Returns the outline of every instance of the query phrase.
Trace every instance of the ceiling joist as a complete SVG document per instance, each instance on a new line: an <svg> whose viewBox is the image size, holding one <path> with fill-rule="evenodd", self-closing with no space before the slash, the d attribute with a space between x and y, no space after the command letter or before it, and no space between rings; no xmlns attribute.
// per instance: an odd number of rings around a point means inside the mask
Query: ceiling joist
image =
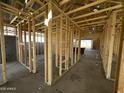
<svg viewBox="0 0 124 93"><path fill-rule="evenodd" d="M103 21L102 19L102 21L89 23L82 25L80 25L80 27L84 27L89 25L102 24L106 22L105 20Z"/></svg>
<svg viewBox="0 0 124 93"><path fill-rule="evenodd" d="M98 20L107 18L109 16L101 16L99 17L93 18L86 20L75 22L78 24L86 22Z"/></svg>
<svg viewBox="0 0 124 93"><path fill-rule="evenodd" d="M22 11L21 11L14 7L10 5L6 4L2 2L0 2L0 6L1 4L3 11L5 9L6 10L16 14L18 16L21 14L25 16L29 15L28 14Z"/></svg>
<svg viewBox="0 0 124 93"><path fill-rule="evenodd" d="M72 0L63 0L58 4L63 5L64 5L64 4L69 2L70 1Z"/></svg>
<svg viewBox="0 0 124 93"><path fill-rule="evenodd" d="M66 13L67 14L69 15L70 14L80 11L93 6L100 4L106 1L109 1L107 0L98 0L94 2L81 7L77 8Z"/></svg>
<svg viewBox="0 0 124 93"><path fill-rule="evenodd" d="M107 8L103 9L93 12L82 15L71 18L74 20L85 17L90 16L96 14L102 13L108 11L113 11L111 10L122 8L122 5L120 4L118 5L117 5Z"/></svg>

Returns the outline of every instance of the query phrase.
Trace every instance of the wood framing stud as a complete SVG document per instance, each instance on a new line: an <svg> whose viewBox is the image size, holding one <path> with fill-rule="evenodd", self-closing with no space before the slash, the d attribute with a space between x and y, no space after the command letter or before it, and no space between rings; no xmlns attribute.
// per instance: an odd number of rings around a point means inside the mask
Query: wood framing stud
<svg viewBox="0 0 124 93"><path fill-rule="evenodd" d="M0 7L0 34L1 38L0 36L1 47L1 51L2 63L2 74L3 82L6 82L7 80L7 71L6 68L7 70L6 63L6 56L5 43L4 33L3 24L3 15L1 9L1 5Z"/></svg>
<svg viewBox="0 0 124 93"><path fill-rule="evenodd" d="M33 15L32 20L32 24L33 36L33 73L36 73L36 41L35 38L36 40L35 36L36 38L35 25L35 20Z"/></svg>

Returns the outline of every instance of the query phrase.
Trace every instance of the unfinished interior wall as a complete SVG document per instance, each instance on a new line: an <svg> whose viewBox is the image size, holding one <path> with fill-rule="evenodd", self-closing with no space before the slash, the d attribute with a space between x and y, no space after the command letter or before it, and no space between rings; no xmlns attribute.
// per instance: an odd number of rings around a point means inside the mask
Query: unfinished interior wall
<svg viewBox="0 0 124 93"><path fill-rule="evenodd" d="M49 2L48 5L48 14L51 10L52 11L54 17L55 13L54 15L53 9L57 9L57 10L60 14L59 16L54 18L50 20L49 19L48 27L46 27L45 34L46 38L45 36L45 79L47 84L50 85L60 78L62 76L80 59L80 30L69 18L64 12L53 3L51 2ZM73 49L74 47L75 51L73 53ZM48 48L47 46L48 44ZM53 64L54 63L56 64Z"/></svg>
<svg viewBox="0 0 124 93"><path fill-rule="evenodd" d="M122 23L121 21L122 25L121 23L120 34L120 38L121 36L120 40L119 44L120 42L119 47L118 53L119 51L118 56L117 70L116 77L116 81L115 86L114 93L123 93L124 91L124 86L123 88L124 82L124 8L123 6L122 15L121 13L122 17L119 18L122 18ZM123 5L124 3L124 2L122 3Z"/></svg>
<svg viewBox="0 0 124 93"><path fill-rule="evenodd" d="M110 79L114 79L112 76L111 78L112 73L114 73L114 77L115 77L115 75L116 69L115 71L116 65L112 65L114 64L113 62L114 58L118 57L117 56L115 57L114 55L118 55L118 48L119 50L117 43L119 43L120 37L117 38L116 35L120 36L119 35L120 31L119 32L118 25L120 29L120 27L121 21L119 18L121 17L118 17L118 13L119 14L121 10L117 11L113 11L109 17L107 21L107 23L104 27L104 30L102 36L101 34L100 45L100 51L103 63L104 70L107 78ZM112 67L112 66L114 66L113 70ZM118 23L119 21L120 23ZM113 71L115 72L112 72Z"/></svg>

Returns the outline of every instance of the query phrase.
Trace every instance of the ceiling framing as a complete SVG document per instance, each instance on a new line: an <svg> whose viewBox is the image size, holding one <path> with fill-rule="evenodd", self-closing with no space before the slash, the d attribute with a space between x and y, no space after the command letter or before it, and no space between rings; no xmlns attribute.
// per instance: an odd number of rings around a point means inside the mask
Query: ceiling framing
<svg viewBox="0 0 124 93"><path fill-rule="evenodd" d="M120 0L75 0L52 0L52 1L55 5L55 7L58 7L63 10L62 12L71 19L73 23L77 25L80 29L84 28L85 26L87 27L91 27L92 25L100 23L105 24L106 21L105 21L108 17L110 12L117 9L121 9L122 8L122 4ZM1 7L2 5L2 9L5 13L5 15L9 14L10 16L10 20L6 20L7 18L4 19L6 24L17 25L21 22L25 20L33 14L34 15L36 20L43 20L41 16L45 15L45 10L48 0L27 0L27 3L23 2L25 1L17 0L3 0L3 2L0 2ZM41 23L37 23L36 26L40 25L44 22L39 22ZM53 17L54 18L58 16L59 18L59 14L55 14L58 15ZM10 1L11 3L11 4L9 3ZM19 6L21 7L16 7Z"/></svg>

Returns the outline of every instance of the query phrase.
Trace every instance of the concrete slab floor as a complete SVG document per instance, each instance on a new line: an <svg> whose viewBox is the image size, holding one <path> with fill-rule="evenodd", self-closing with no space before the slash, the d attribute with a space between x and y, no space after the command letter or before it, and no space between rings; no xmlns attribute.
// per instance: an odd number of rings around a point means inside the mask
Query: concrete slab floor
<svg viewBox="0 0 124 93"><path fill-rule="evenodd" d="M50 87L46 86L43 82L42 75L39 73L34 74L30 74L25 77L18 79L9 82L3 86L2 86L3 88L8 87L14 87L17 89L15 90L11 90L7 92L8 91L0 91L0 93L35 93L112 93L113 89L113 86L114 82L109 80L105 79L104 72L101 63L100 59L96 59L96 51L92 50L88 50L86 51L85 52L85 56L82 56L80 62L75 65L69 72L65 74L65 76L54 85Z"/></svg>

